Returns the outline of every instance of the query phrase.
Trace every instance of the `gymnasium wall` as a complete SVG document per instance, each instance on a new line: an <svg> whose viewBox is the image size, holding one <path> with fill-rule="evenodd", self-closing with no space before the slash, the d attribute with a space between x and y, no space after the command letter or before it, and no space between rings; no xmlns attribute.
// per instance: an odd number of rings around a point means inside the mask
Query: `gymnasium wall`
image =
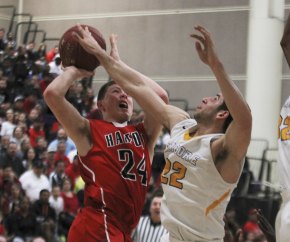
<svg viewBox="0 0 290 242"><path fill-rule="evenodd" d="M215 40L216 48L229 74L244 94L245 90L248 26L249 16L249 0L151 0L124 0L120 1L112 0L87 0L83 1L75 0L49 0L45 1L23 0L23 12L33 13L33 19L38 25L40 29L44 29L47 33L47 37L59 38L65 30L77 23L89 24L98 28L107 40L111 32L119 35L119 51L122 59L134 68L158 81L170 93L170 98L177 99L183 98L188 100L190 109L194 107L203 96L214 95L219 91L214 78L208 67L201 63L195 51L193 42L189 36L195 24L201 24L207 27ZM284 59L283 74L283 84L281 104L289 94L290 79L289 70ZM108 78L103 68L97 68L94 85L96 91ZM1 5L10 3L17 5L18 1L9 1L1 0ZM53 46L57 41L47 42L49 47ZM0 24L5 23L2 17ZM285 10L287 16L289 10ZM289 4L290 0L285 1Z"/></svg>

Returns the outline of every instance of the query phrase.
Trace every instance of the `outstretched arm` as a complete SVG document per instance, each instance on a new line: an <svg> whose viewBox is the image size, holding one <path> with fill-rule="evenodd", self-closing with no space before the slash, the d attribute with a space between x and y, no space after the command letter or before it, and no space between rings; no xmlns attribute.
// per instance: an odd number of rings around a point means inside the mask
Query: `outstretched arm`
<svg viewBox="0 0 290 242"><path fill-rule="evenodd" d="M66 100L65 96L68 90L72 84L76 81L89 76L93 74L87 71L78 69L72 66L65 68L64 72L53 80L46 89L44 93L44 98L46 103L54 114L57 119L61 124L66 131L69 137L73 140L77 147L79 155L85 155L90 148L91 145L90 140L89 128L89 124L88 120L82 117L79 113L73 106L73 105Z"/></svg>
<svg viewBox="0 0 290 242"><path fill-rule="evenodd" d="M142 108L146 116L144 123L147 133L151 141L152 147L154 146L161 129L161 124L167 127L170 127L170 121L168 121L167 109L168 97L166 91L150 78L144 75L125 64L119 57L116 41L116 36L114 35L110 36L111 50L111 54L109 55L102 49L91 35L88 28L83 28L79 26L76 36L79 42L87 52L95 55L111 77L123 88L125 92L134 98Z"/></svg>
<svg viewBox="0 0 290 242"><path fill-rule="evenodd" d="M226 104L233 119L232 123L227 130L224 137L214 142L212 147L213 154L215 158L224 154L226 154L225 158L221 162L222 166L221 173L224 178L229 182L236 182L239 176L242 166L242 161L246 153L251 137L251 130L252 118L250 109L238 88L229 77L224 68L215 51L213 42L210 34L203 26L196 26L194 29L200 33L190 35L197 40L196 45L196 49L201 60L210 67L216 78L224 98Z"/></svg>
<svg viewBox="0 0 290 242"><path fill-rule="evenodd" d="M288 64L290 68L290 14L289 14L284 30L284 32L280 43L285 56Z"/></svg>

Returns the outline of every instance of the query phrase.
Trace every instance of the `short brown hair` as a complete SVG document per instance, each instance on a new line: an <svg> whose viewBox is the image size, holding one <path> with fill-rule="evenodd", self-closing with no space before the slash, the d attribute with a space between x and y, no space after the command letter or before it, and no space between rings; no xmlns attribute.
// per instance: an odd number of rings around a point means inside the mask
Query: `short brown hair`
<svg viewBox="0 0 290 242"><path fill-rule="evenodd" d="M97 101L99 101L103 100L107 91L109 87L115 84L116 84L116 82L111 80L109 81L103 85L100 89L98 93Z"/></svg>

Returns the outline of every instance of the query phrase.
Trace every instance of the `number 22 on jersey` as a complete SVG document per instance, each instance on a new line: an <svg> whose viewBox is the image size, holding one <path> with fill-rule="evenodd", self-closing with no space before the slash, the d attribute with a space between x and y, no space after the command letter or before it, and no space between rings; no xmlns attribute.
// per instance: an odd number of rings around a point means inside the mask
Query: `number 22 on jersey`
<svg viewBox="0 0 290 242"><path fill-rule="evenodd" d="M183 187L182 179L184 178L186 174L187 168L179 162L178 161L172 162L168 159L167 158L166 163L161 176L161 183L170 185L179 189L182 189ZM169 174L171 170L173 171L171 172L173 173Z"/></svg>
<svg viewBox="0 0 290 242"><path fill-rule="evenodd" d="M281 141L283 141L290 140L290 116L287 116L287 117L283 119L281 115L279 119L278 131L279 139L281 139Z"/></svg>

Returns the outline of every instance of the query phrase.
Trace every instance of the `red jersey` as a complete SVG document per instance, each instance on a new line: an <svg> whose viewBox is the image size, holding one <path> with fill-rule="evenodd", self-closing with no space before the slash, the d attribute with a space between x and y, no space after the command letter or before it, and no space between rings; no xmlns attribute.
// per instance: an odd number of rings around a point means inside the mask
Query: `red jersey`
<svg viewBox="0 0 290 242"><path fill-rule="evenodd" d="M101 120L90 120L90 125L92 141L92 147L86 156L80 157L80 172L82 177L86 184L85 189L85 204L93 207L103 212L109 223L113 223L117 227L126 234L131 234L131 230L137 225L143 208L148 185L151 175L151 165L147 143L147 138L143 123L136 125L126 125L119 128L120 124L115 125L112 123Z"/></svg>

